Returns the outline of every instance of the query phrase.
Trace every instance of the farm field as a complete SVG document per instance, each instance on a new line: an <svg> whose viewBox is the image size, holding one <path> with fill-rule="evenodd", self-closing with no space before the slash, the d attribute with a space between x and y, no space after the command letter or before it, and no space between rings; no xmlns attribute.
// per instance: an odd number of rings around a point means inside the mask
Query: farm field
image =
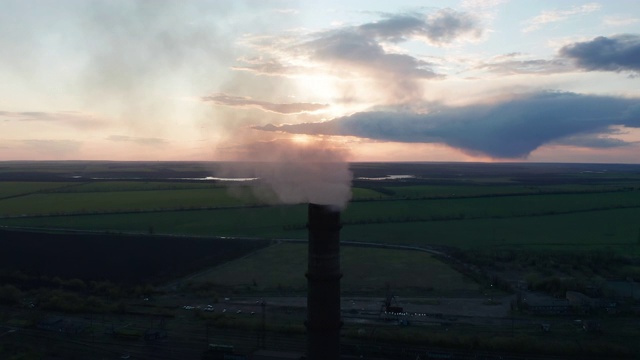
<svg viewBox="0 0 640 360"><path fill-rule="evenodd" d="M578 173L519 176L510 182L494 183L495 178L478 176L452 181L450 185L434 184L423 178L399 180L357 180L354 184L352 201L342 215L343 226L342 239L347 240L412 245L440 245L464 248L485 247L599 247L637 254L640 234L636 219L640 216L640 183L636 173L628 171L618 173ZM20 227L182 235L227 236L306 239L306 207L302 205L275 205L266 200L267 196L256 197L256 190L248 185L167 180L150 181L26 182L1 182L4 194L14 194L0 199L0 225Z"/></svg>
<svg viewBox="0 0 640 360"><path fill-rule="evenodd" d="M257 203L248 192L234 196L226 188L216 187L217 188L168 190L118 191L60 192L37 193L1 200L0 215L6 216L25 215L44 215L78 213L121 212L126 211L150 211L166 209L184 209L210 207L226 207L242 205L253 205ZM241 196L245 196L244 200Z"/></svg>
<svg viewBox="0 0 640 360"><path fill-rule="evenodd" d="M350 223L347 213L343 218L345 222L341 234L342 240L388 243L402 245L440 245L464 248L515 247L548 247L577 249L608 248L623 252L637 252L639 245L638 239L640 230L637 221L639 215L639 208L587 211L564 214L492 218L437 220L433 221L405 220L393 222L373 218L367 223ZM7 226L68 229L99 231L147 233L152 229L156 234L175 234L209 236L230 236L299 239L306 239L306 206L289 206L190 211L87 215L1 219L0 224Z"/></svg>
<svg viewBox="0 0 640 360"><path fill-rule="evenodd" d="M226 239L177 238L157 236L119 236L112 234L67 234L12 231L0 230L0 245L3 250L0 254L0 278L16 271L33 276L45 275L49 278L58 277L65 279L102 280L131 284L158 284L178 276L184 276L202 268L219 264L252 252L268 245L268 241L249 240L245 241Z"/></svg>
<svg viewBox="0 0 640 360"><path fill-rule="evenodd" d="M341 283L342 293L346 295L358 295L367 294L381 296L387 284L393 284L394 288L402 288L404 294L416 294L434 296L469 294L477 294L479 286L476 282L462 275L428 253L414 251L344 246L341 251L341 268L344 274ZM209 283L230 287L239 291L247 290L273 293L284 292L289 294L306 292L306 279L300 275L306 271L306 260L307 248L306 244L281 243L261 250L241 259L219 266L204 274L189 280L195 283Z"/></svg>
<svg viewBox="0 0 640 360"><path fill-rule="evenodd" d="M600 340L595 347L615 346L614 353L625 356L635 350L625 344L638 333L631 321L632 303L621 302L621 314L575 314L576 318L598 319L606 330L602 335L589 334L567 317L537 317L518 309L516 325L508 317L517 298L513 285L525 283L526 291L547 291L539 296L552 302L560 300L567 291L601 291L592 296L603 299L606 284L620 285L621 279L639 280L640 230L640 166L572 164L396 164L353 164L352 200L341 215L343 225L340 235L344 242L341 255L344 331L356 340L363 331L380 336L366 340L405 344L431 343L456 349L471 343L487 350L514 351L523 346L543 352L564 348L575 354L582 353L591 336ZM0 241L3 245L1 275L12 285L0 287L5 300L21 306L22 299L34 299L43 313L93 311L111 320L123 315L140 333L163 317L173 342L188 333L205 341L207 334L260 328L260 298L268 303L267 328L301 335L304 330L307 250L307 206L277 204L259 182L235 182L219 180L194 180L219 176L215 164L181 163L45 162L41 163L0 163ZM410 312L426 312L439 318L408 316L411 326L400 327L379 316L382 302L390 294L398 296L392 301ZM569 340L554 342L540 330L540 322L552 323L554 334ZM217 312L205 312L201 304L216 304ZM230 343L243 341L224 337Z"/></svg>

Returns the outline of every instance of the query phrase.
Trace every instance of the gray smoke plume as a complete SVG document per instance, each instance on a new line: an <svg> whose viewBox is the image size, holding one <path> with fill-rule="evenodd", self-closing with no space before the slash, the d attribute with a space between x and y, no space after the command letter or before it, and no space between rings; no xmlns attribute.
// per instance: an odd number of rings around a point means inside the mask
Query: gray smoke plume
<svg viewBox="0 0 640 360"><path fill-rule="evenodd" d="M260 179L253 184L253 189L257 196L270 202L290 204L305 203L312 203L334 206L339 209L344 209L351 197L351 186L352 174L347 163L345 150L323 140L299 143L289 140L275 140L247 144L233 148L233 154L230 159L237 162L218 165L217 173L229 177L255 177Z"/></svg>

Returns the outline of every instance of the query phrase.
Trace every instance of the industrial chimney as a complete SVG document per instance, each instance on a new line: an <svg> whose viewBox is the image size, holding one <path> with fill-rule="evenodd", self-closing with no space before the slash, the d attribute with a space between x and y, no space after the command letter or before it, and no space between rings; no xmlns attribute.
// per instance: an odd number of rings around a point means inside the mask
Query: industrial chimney
<svg viewBox="0 0 640 360"><path fill-rule="evenodd" d="M332 206L313 204L309 204L308 209L308 270L306 274L308 281L307 310L307 319L306 323L308 336L307 356L309 360L338 360L339 358L341 320L340 315L340 279L342 275L340 271L340 260L339 251L340 241L339 234L341 226L340 221L340 212Z"/></svg>

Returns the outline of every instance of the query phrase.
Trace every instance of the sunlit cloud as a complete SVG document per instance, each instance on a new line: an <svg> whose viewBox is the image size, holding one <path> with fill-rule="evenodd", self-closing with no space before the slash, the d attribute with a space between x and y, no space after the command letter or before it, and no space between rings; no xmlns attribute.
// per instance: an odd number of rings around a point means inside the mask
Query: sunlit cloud
<svg viewBox="0 0 640 360"><path fill-rule="evenodd" d="M441 9L428 14L407 13L387 14L380 20L355 26L348 25L317 32L302 32L297 39L290 33L276 41L267 36L245 37L245 44L253 48L261 56L240 58L235 70L249 71L260 75L283 76L291 76L321 72L326 75L334 75L337 80L346 79L356 79L375 82L379 91L386 94L389 102L401 103L420 98L422 94L420 80L440 79L444 76L433 69L434 64L422 58L401 51L388 44L398 44L413 40L423 42L431 46L441 46L460 41L474 40L482 36L483 29L477 18L469 13L446 9Z"/></svg>
<svg viewBox="0 0 640 360"><path fill-rule="evenodd" d="M527 26L521 30L524 32L530 32L538 29L547 24L562 21L574 16L585 14L597 11L601 9L601 5L597 3L590 3L578 6L574 6L570 8L561 10L546 10L534 17L526 21Z"/></svg>
<svg viewBox="0 0 640 360"><path fill-rule="evenodd" d="M274 103L265 101L255 100L249 97L234 96L222 93L202 97L201 100L205 102L209 102L218 105L240 108L252 108L259 109L264 111L282 114L298 114L308 112L313 112L325 109L329 106L328 105L315 103Z"/></svg>
<svg viewBox="0 0 640 360"><path fill-rule="evenodd" d="M509 0L465 0L460 4L464 8L471 8L476 9L481 8L479 9L486 8L492 8L509 2Z"/></svg>

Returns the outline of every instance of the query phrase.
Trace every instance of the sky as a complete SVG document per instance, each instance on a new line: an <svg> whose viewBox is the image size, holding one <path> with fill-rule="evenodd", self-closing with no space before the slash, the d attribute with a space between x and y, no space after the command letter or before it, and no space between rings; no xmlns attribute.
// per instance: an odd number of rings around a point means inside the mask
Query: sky
<svg viewBox="0 0 640 360"><path fill-rule="evenodd" d="M307 158L356 161L502 161L640 163L640 7L635 0L594 1L546 0L320 1L262 0L234 1L0 0L0 160L224 160L303 161Z"/></svg>

